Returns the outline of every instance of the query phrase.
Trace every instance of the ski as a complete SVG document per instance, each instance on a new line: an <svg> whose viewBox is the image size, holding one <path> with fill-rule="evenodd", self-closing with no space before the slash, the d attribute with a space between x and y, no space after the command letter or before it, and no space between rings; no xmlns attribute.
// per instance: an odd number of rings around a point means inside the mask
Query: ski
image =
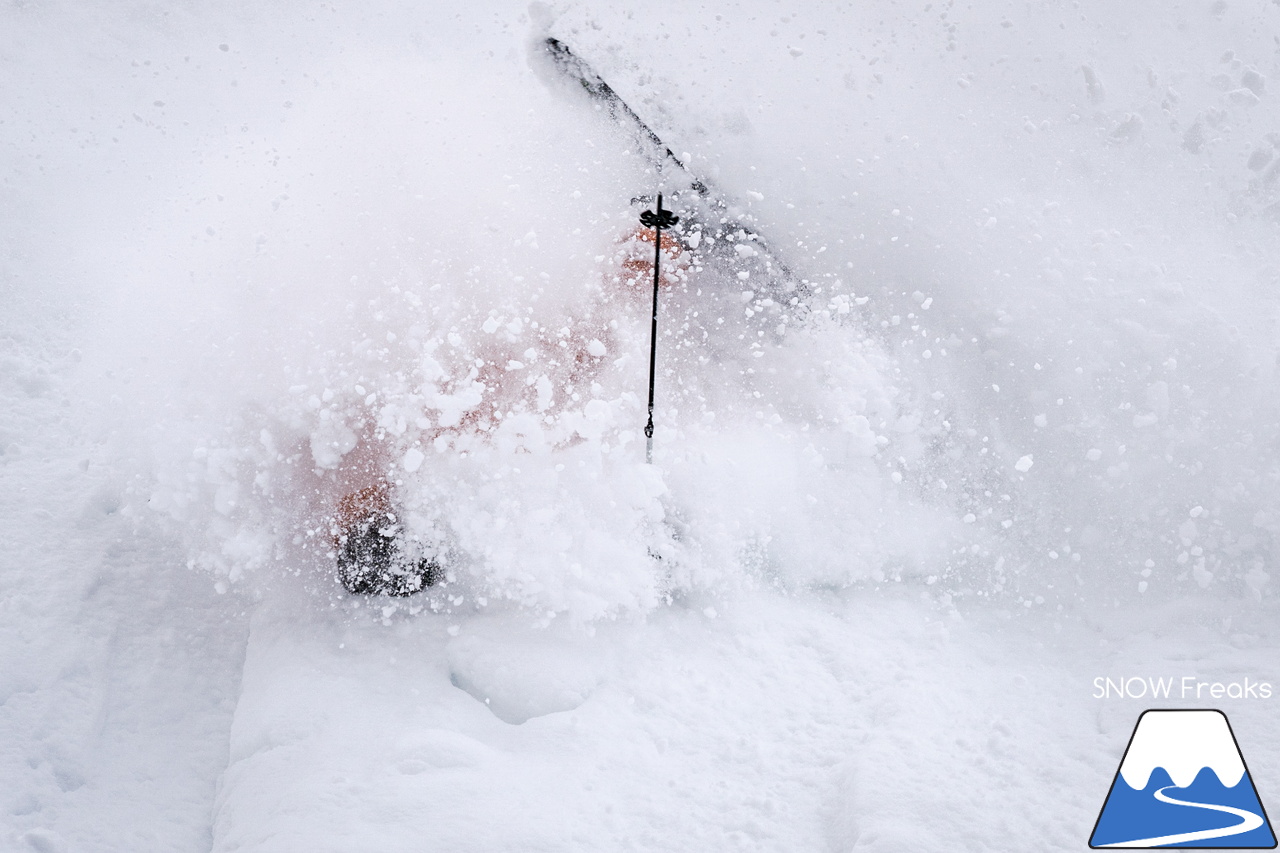
<svg viewBox="0 0 1280 853"><path fill-rule="evenodd" d="M579 57L564 43L552 36L545 39L547 49L559 70L578 82L592 99L602 104L618 124L629 125L645 148L649 149L648 159L660 168L665 164L672 164L689 179L691 189L702 197L710 197L710 191L706 185L695 177L675 154L622 98L583 60Z"/></svg>
<svg viewBox="0 0 1280 853"><path fill-rule="evenodd" d="M719 270L741 287L777 305L801 309L806 307L808 288L754 225L750 214L694 174L625 100L584 60L559 39L547 37L544 42L547 53L560 74L577 84L590 99L601 106L615 123L631 134L639 150L667 185L664 192L676 201L672 208L679 212L682 222L677 230L685 244L693 251L694 266ZM652 197L645 195L632 199L633 204L651 204Z"/></svg>

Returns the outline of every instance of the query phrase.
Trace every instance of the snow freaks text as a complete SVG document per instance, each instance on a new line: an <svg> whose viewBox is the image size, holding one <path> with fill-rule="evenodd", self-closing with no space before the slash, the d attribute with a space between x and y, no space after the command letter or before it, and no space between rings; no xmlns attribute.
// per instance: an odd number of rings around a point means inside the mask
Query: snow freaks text
<svg viewBox="0 0 1280 853"><path fill-rule="evenodd" d="M1137 676L1113 678L1100 676L1093 679L1092 697L1096 699L1193 699L1197 700L1214 699L1271 699L1273 694L1272 684L1247 678L1228 682L1202 680L1195 676L1185 675L1180 677L1165 677Z"/></svg>

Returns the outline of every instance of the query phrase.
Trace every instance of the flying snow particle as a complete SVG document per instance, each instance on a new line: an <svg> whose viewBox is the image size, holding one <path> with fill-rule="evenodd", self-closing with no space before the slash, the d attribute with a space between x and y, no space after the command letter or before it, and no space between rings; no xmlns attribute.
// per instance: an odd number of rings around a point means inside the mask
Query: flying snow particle
<svg viewBox="0 0 1280 853"><path fill-rule="evenodd" d="M1032 455L1028 454L1023 456L1016 462L1014 466L1017 471L1025 473L1030 470L1034 463Z"/></svg>
<svg viewBox="0 0 1280 853"><path fill-rule="evenodd" d="M421 466L426 456L417 448L411 448L405 453L402 464L405 471L412 473L417 471Z"/></svg>
<svg viewBox="0 0 1280 853"><path fill-rule="evenodd" d="M1203 558L1196 563L1192 570L1192 575L1199 587L1203 589L1208 587L1214 579L1214 573L1205 568Z"/></svg>

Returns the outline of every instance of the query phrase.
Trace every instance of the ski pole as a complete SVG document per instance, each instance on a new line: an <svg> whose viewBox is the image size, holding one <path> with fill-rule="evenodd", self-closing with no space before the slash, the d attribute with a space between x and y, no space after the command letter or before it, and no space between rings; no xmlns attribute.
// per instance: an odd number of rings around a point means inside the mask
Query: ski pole
<svg viewBox="0 0 1280 853"><path fill-rule="evenodd" d="M655 388L656 362L656 343L658 312L658 298L660 278L661 232L663 228L670 228L678 222L680 218L662 208L662 194L658 193L656 212L645 210L639 217L643 226L655 228L655 253L651 326L651 346L649 372L648 407L648 419L644 431L646 438L646 464L652 464L654 423L653 419Z"/></svg>

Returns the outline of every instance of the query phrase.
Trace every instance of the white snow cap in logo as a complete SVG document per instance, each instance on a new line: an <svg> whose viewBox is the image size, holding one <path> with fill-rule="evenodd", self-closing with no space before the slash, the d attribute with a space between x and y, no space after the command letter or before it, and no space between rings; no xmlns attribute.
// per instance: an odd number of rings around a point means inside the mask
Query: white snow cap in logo
<svg viewBox="0 0 1280 853"><path fill-rule="evenodd" d="M1177 787L1190 786L1201 769L1208 767L1214 771L1223 785L1230 788L1237 785L1245 772L1245 766L1224 715L1218 710L1176 711L1151 710L1145 713L1140 720L1120 769L1126 784L1136 790L1144 790L1155 767L1164 767Z"/></svg>

